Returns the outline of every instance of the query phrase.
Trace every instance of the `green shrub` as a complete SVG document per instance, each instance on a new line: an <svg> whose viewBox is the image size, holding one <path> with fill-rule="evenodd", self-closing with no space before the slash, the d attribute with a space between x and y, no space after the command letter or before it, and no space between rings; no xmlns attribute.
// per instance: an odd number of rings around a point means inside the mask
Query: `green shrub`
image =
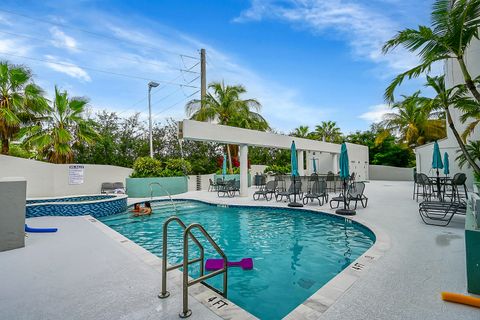
<svg viewBox="0 0 480 320"><path fill-rule="evenodd" d="M240 174L240 169L239 167L235 167L233 168L233 172L232 174ZM223 172L222 168L221 168L217 170L216 173L218 175L222 175L222 170ZM227 170L227 174L230 174L228 171L228 168Z"/></svg>
<svg viewBox="0 0 480 320"><path fill-rule="evenodd" d="M164 165L164 171L168 171L162 174L162 176L181 176L190 174L192 171L192 166L189 161L179 158L173 158L165 161Z"/></svg>
<svg viewBox="0 0 480 320"><path fill-rule="evenodd" d="M156 177L160 177L163 171L162 164L159 160L148 157L140 157L135 160L133 167L133 172L131 175L132 178L137 178Z"/></svg>
<svg viewBox="0 0 480 320"><path fill-rule="evenodd" d="M291 171L291 165L282 166L280 165L272 165L265 168L264 173L273 172L271 173L278 174L289 174Z"/></svg>

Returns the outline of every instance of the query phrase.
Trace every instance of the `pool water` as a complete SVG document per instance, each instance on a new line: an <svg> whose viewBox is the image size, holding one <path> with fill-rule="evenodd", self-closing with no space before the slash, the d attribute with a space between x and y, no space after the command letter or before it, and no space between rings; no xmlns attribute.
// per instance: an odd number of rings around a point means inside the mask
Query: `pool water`
<svg viewBox="0 0 480 320"><path fill-rule="evenodd" d="M374 234L364 226L343 218L309 211L279 208L271 208L236 206L223 207L195 201L175 201L178 212L174 211L171 202L153 202L154 214L146 217L132 217L130 213L100 218L102 222L161 258L162 252L162 226L165 219L175 214L187 224L197 222L201 224L224 251L230 261L240 260L246 256L254 259L254 269L249 271L231 267L228 272L228 299L232 301L260 319L281 319L303 302L374 244L375 238ZM169 229L169 253L168 260L170 264L182 262L182 233L180 227L172 223ZM216 253L200 233L193 231L205 248L205 258L217 257ZM221 290L222 275L206 281ZM190 259L198 257L198 252L192 242L190 253ZM192 276L199 276L198 266L194 264L189 269Z"/></svg>

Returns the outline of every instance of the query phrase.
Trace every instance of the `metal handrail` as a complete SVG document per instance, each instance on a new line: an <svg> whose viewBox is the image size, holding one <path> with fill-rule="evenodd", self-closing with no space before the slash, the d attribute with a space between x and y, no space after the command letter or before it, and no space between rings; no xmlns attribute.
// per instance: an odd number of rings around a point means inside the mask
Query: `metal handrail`
<svg viewBox="0 0 480 320"><path fill-rule="evenodd" d="M192 313L188 306L188 287L195 284L203 281L210 278L223 273L223 289L222 296L226 298L227 296L228 277L227 266L227 257L223 251L211 237L205 229L201 225L197 223L192 223L184 230L183 241L183 308L182 313L178 314L181 318L185 318L189 317ZM213 272L199 277L190 281L189 282L188 275L188 265L190 264L188 260L188 237L194 235L190 232L195 228L200 230L205 237L223 259L223 268L219 270Z"/></svg>
<svg viewBox="0 0 480 320"><path fill-rule="evenodd" d="M168 232L168 225L172 222L177 222L183 230L187 229L186 225L176 216L172 216L165 221L163 225L162 246L162 290L158 297L162 299L166 298L170 296L170 294L167 290L167 272L173 270L177 269L184 266L184 262L182 263L167 267L167 254ZM198 240L194 235L190 233L190 237L194 242L200 250L200 257L187 262L187 264L191 264L196 262L200 262L200 275L203 276L204 274L204 249Z"/></svg>
<svg viewBox="0 0 480 320"><path fill-rule="evenodd" d="M149 184L150 189L151 193L151 199L153 199L153 190L152 185L158 185L162 190L166 192L175 211L176 212L178 213L178 211L174 202L171 196L171 195L166 188L165 188L158 182L153 182Z"/></svg>

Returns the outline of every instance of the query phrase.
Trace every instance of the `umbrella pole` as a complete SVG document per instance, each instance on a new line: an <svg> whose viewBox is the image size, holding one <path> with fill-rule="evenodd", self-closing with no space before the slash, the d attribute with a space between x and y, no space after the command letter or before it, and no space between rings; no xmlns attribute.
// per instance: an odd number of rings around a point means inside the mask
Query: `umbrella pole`
<svg viewBox="0 0 480 320"><path fill-rule="evenodd" d="M344 179L343 182L343 196L344 208L342 209L338 209L334 212L340 215L355 215L356 213L356 211L355 210L347 209L347 203L346 205L347 197L346 195L347 191L347 179Z"/></svg>
<svg viewBox="0 0 480 320"><path fill-rule="evenodd" d="M294 189L293 187L294 197L294 202L291 202L287 205L290 207L303 207L303 204L299 203L296 202L296 180L294 175L293 178L293 185Z"/></svg>

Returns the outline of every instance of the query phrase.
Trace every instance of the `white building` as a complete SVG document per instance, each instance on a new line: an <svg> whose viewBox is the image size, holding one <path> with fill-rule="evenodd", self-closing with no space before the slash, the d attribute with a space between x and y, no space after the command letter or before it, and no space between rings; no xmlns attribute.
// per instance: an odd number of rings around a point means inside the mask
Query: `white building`
<svg viewBox="0 0 480 320"><path fill-rule="evenodd" d="M443 158L444 151L448 153L450 162L450 175L452 176L458 172L463 172L467 174L467 185L471 187L474 181L473 174L473 170L466 165L461 170L454 159L459 155L460 149L451 129L447 126L447 138L438 141L441 153ZM425 173L430 176L434 174L431 163L432 163L433 142L416 148L416 162L417 172ZM480 41L474 40L468 49L465 58L467 68L473 79L480 74ZM446 87L449 88L465 82L459 65L457 61L452 58L445 62L444 68ZM457 130L461 135L470 121L463 123L460 120L462 112L454 108L451 108L452 117ZM476 128L474 132L467 139L474 141L480 139L480 129Z"/></svg>

